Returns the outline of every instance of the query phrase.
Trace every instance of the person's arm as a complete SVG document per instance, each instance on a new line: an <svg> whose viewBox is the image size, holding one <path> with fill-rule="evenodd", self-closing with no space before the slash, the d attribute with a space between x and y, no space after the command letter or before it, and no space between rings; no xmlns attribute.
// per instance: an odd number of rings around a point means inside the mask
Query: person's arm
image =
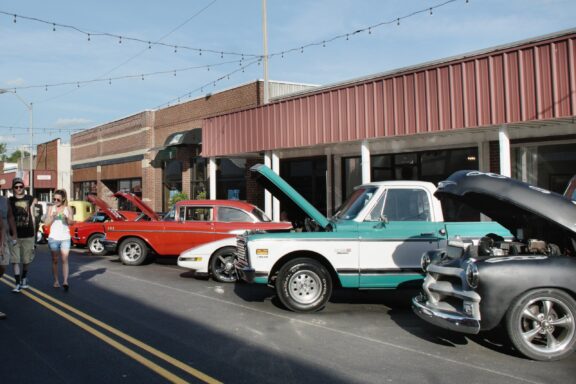
<svg viewBox="0 0 576 384"><path fill-rule="evenodd" d="M0 255L3 254L4 246L4 221L0 216ZM6 205L9 206L9 204Z"/></svg>
<svg viewBox="0 0 576 384"><path fill-rule="evenodd" d="M45 225L46 225L50 226L54 220L55 218L55 216L53 206L50 206L48 209L45 220L44 219Z"/></svg>
<svg viewBox="0 0 576 384"><path fill-rule="evenodd" d="M36 205L38 202L36 198L33 198L32 201L30 208L29 206L30 212L30 214L32 218L32 221L34 229L36 229L36 220L35 209Z"/></svg>
<svg viewBox="0 0 576 384"><path fill-rule="evenodd" d="M8 209L8 216L7 216L9 228L10 231L12 236L12 239L17 239L17 229L15 220L13 212L11 206L11 204L8 204L7 211Z"/></svg>

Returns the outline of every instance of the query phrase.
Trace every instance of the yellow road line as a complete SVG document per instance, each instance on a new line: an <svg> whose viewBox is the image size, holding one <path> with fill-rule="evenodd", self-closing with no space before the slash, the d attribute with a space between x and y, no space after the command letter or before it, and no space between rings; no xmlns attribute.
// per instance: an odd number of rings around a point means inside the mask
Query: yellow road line
<svg viewBox="0 0 576 384"><path fill-rule="evenodd" d="M172 379L166 376L152 367L156 367L177 379L177 383L186 382L172 374L156 364L96 330L48 303L27 292L29 290L44 298L53 302L65 309L100 327L134 345L163 360L206 383L211 384L222 384L221 382L178 360L154 348L91 316L41 291L31 287L30 289L20 291L28 297L72 322L123 352L153 370L172 381ZM13 288L14 286L11 282L2 281ZM4 275L12 280L14 278Z"/></svg>

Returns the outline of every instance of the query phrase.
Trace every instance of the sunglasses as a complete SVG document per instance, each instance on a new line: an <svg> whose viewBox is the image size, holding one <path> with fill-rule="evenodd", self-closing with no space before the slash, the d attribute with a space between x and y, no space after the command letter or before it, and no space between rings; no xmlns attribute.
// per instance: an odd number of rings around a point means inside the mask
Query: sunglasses
<svg viewBox="0 0 576 384"><path fill-rule="evenodd" d="M12 188L16 189L22 189L25 187L22 185L17 185Z"/></svg>
<svg viewBox="0 0 576 384"><path fill-rule="evenodd" d="M56 198L54 198L53 201L56 202L62 202L62 199Z"/></svg>

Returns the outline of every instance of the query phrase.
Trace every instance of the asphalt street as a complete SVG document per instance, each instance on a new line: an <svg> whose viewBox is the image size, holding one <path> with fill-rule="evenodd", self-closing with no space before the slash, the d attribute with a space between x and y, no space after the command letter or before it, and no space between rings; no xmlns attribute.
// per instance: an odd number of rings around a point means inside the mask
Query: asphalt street
<svg viewBox="0 0 576 384"><path fill-rule="evenodd" d="M282 308L270 288L245 284L223 284L196 278L175 264L175 259L164 259L139 267L127 267L118 262L117 256L94 257L83 251L74 251L71 255L70 292L53 288L47 246L40 245L30 273L31 288L19 294L12 293L13 280L11 268L0 282L0 310L9 316L0 322L1 359L0 383L162 383L167 382L254 383L567 383L576 381L576 354L562 361L543 363L525 359L512 350L501 331L467 337L428 325L412 313L409 302L415 291L361 291L339 290L324 310L311 314L292 313Z"/></svg>

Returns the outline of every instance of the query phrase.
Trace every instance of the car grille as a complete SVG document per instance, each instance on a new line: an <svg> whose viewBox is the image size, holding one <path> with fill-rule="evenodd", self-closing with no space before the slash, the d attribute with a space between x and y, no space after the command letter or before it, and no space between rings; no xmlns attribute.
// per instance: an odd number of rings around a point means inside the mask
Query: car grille
<svg viewBox="0 0 576 384"><path fill-rule="evenodd" d="M236 256L235 254L236 260L236 264L243 267L249 265L249 262L247 254L246 237L241 235L237 237L237 243Z"/></svg>
<svg viewBox="0 0 576 384"><path fill-rule="evenodd" d="M428 272L422 287L424 293L427 298L428 304L442 311L464 313L464 302L468 303L474 307L474 314L467 313L468 316L480 317L478 307L480 300L479 294L469 288L465 280L465 271L461 268L439 268L432 264L428 268Z"/></svg>

